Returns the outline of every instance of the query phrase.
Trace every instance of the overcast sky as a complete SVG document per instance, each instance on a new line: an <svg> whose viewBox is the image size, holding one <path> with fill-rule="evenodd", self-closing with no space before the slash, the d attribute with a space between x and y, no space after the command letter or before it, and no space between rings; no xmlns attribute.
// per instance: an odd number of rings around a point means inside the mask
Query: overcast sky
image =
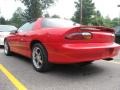
<svg viewBox="0 0 120 90"><path fill-rule="evenodd" d="M93 1L95 4L96 9L99 10L101 11L99 12L101 12L103 16L110 16L111 18L118 17L120 12L120 8L117 7L118 4L120 4L120 0L93 0ZM74 3L75 0L58 0L55 5L50 8L49 11L50 15L56 14L59 15L64 18L64 17L67 18L71 18L75 10ZM17 8L18 7L23 7L21 8L25 9L24 5L19 2L15 2L15 0L0 0L0 9L1 13L0 15L1 15L6 18L8 19L12 17L12 15Z"/></svg>

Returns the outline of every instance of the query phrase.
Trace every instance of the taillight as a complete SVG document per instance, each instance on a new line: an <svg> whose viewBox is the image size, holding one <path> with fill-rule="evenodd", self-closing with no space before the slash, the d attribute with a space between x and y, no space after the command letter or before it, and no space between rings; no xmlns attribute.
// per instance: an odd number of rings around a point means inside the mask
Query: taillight
<svg viewBox="0 0 120 90"><path fill-rule="evenodd" d="M81 32L79 33L72 33L65 36L65 39L76 40L88 40L92 39L92 33L88 32Z"/></svg>

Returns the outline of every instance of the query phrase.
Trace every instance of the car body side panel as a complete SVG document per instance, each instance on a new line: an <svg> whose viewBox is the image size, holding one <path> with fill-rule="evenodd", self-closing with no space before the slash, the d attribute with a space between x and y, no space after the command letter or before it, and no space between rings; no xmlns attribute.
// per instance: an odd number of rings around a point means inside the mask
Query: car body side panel
<svg viewBox="0 0 120 90"><path fill-rule="evenodd" d="M19 44L18 39L20 38L18 34L11 34L10 36L6 38L10 47L10 50L13 51L14 49L14 52L19 52L19 49L16 47L19 47Z"/></svg>

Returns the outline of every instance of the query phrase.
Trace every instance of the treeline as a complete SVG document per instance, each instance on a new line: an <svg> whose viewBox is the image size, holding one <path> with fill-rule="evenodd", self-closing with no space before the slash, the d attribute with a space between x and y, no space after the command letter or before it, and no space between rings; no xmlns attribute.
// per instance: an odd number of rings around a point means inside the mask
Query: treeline
<svg viewBox="0 0 120 90"><path fill-rule="evenodd" d="M0 24L8 24L15 25L17 27L21 26L24 23L28 21L32 21L37 19L38 18L42 16L46 17L50 17L59 18L61 17L57 15L50 16L48 12L47 14L45 11L56 2L58 1L56 0L18 0L20 1L27 7L25 8L27 9L23 10L19 7L14 13L11 19L7 20L6 21L4 17L0 17ZM87 25L96 25L110 27L114 27L120 25L120 19L116 17L117 18L112 19L108 17L110 16L103 17L100 12L101 11L96 10L95 5L92 1L93 0L82 0L83 1L82 4L83 4L82 11L83 11L82 14L83 18L82 19L82 24ZM81 2L80 2L81 0L79 0L73 3L75 6L76 10L73 16L72 18L71 16L71 20L76 21L74 22L80 23L80 17L81 7L80 9Z"/></svg>
<svg viewBox="0 0 120 90"><path fill-rule="evenodd" d="M82 8L82 16L83 16L82 20L82 24L89 25L96 25L110 27L114 27L120 25L120 19L116 17L117 18L112 19L108 17L110 16L103 17L100 12L99 10L96 10L95 5L92 0L82 0L82 5L83 3ZM72 18L72 20L79 23L80 21L80 17L81 9L80 4L81 6L81 0L79 0L75 2L75 6L76 10Z"/></svg>

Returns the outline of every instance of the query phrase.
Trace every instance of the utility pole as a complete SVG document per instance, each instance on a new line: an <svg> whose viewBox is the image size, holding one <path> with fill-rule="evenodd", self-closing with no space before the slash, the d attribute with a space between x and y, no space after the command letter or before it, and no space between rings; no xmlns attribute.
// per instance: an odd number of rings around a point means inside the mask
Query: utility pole
<svg viewBox="0 0 120 90"><path fill-rule="evenodd" d="M83 14L83 0L80 0L80 24L82 24Z"/></svg>
<svg viewBox="0 0 120 90"><path fill-rule="evenodd" d="M119 19L118 24L120 24L120 10L119 13ZM120 8L120 5L116 6Z"/></svg>

